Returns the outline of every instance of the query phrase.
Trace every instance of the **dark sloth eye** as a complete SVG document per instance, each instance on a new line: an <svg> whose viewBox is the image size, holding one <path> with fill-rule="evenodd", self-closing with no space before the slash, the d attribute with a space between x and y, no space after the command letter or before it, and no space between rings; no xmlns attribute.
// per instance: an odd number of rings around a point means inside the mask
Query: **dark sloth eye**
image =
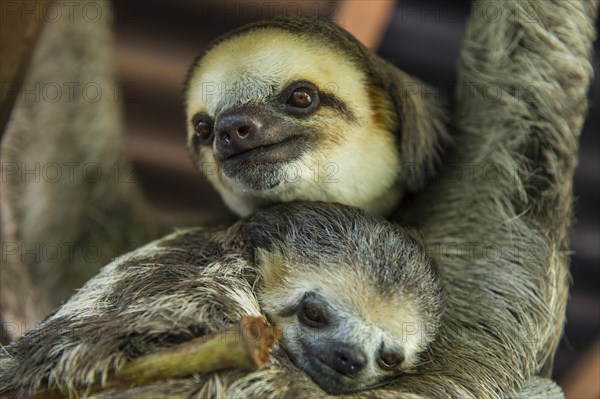
<svg viewBox="0 0 600 399"><path fill-rule="evenodd" d="M313 293L306 293L299 308L298 319L304 324L310 327L314 327L316 328L326 326L328 322L320 303L317 302Z"/></svg>
<svg viewBox="0 0 600 399"><path fill-rule="evenodd" d="M325 318L322 312L316 304L311 304L309 303L304 305L303 312L304 315L307 320L315 324L319 324L320 325L325 324Z"/></svg>
<svg viewBox="0 0 600 399"><path fill-rule="evenodd" d="M192 124L195 133L193 139L195 147L201 144L211 144L214 138L212 126L212 120L207 116L203 114L196 114L192 119Z"/></svg>
<svg viewBox="0 0 600 399"><path fill-rule="evenodd" d="M320 100L318 90L312 83L304 81L298 81L289 85L282 93L279 98L280 103L286 112L291 114L300 116L307 115L315 111L319 105Z"/></svg>
<svg viewBox="0 0 600 399"><path fill-rule="evenodd" d="M303 87L294 90L291 95L287 103L298 108L305 108L309 107L312 103L312 96L311 98L312 91L311 89Z"/></svg>
<svg viewBox="0 0 600 399"><path fill-rule="evenodd" d="M378 359L378 364L381 369L388 371L393 370L397 368L404 360L403 354L389 350L384 349L383 344L379 352Z"/></svg>

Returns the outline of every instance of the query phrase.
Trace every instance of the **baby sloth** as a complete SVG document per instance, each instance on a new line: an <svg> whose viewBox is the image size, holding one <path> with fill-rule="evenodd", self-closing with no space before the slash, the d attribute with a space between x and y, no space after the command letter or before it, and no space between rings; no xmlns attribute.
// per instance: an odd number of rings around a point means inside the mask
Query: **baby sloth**
<svg viewBox="0 0 600 399"><path fill-rule="evenodd" d="M417 239L400 227L355 208L329 203L291 203L267 208L227 228L186 230L175 233L115 260L92 279L67 302L36 328L5 349L0 356L0 393L34 389L46 384L63 388L86 387L126 360L224 328L245 315L266 314L268 319L282 329L282 346L294 364L328 393L341 393L359 390L378 385L417 364L419 355L433 340L439 327L444 301L442 285L436 269ZM192 383L194 392L205 392L215 385L213 375ZM285 361L285 356L274 354L274 363Z"/></svg>
<svg viewBox="0 0 600 399"><path fill-rule="evenodd" d="M442 312L443 290L434 265L417 239L398 226L365 214L353 208L320 204L301 207L290 213L285 206L256 216L260 223L270 227L260 234L267 240L253 243L259 248L257 262L263 281L257 293L262 310L272 322L282 328L282 345L296 366L308 374L321 388L330 393L352 392L379 385L416 365L420 354L434 338L438 329Z"/></svg>

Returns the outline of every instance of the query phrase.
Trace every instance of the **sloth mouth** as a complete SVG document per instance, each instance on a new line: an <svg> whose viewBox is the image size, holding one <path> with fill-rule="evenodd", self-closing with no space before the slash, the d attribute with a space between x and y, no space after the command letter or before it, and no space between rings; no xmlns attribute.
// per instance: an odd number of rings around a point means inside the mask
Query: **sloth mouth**
<svg viewBox="0 0 600 399"><path fill-rule="evenodd" d="M298 358L292 355L290 355L293 362L301 369L318 385L325 391L330 394L344 394L359 391L365 388L356 378L351 378L340 373L328 365L326 361L320 356L320 352L303 341L301 341L302 349L302 355Z"/></svg>
<svg viewBox="0 0 600 399"><path fill-rule="evenodd" d="M299 159L303 154L308 144L308 140L305 136L295 135L275 143L265 144L228 157L221 161L223 176L231 179L242 185L243 190L266 192L286 183L297 181L299 172L296 168L290 168L286 166Z"/></svg>
<svg viewBox="0 0 600 399"><path fill-rule="evenodd" d="M236 154L231 155L223 160L223 164L232 163L244 163L248 162L259 163L264 163L268 164L286 162L296 159L302 152L302 148L303 136L295 135L286 138L278 142L258 146Z"/></svg>
<svg viewBox="0 0 600 399"><path fill-rule="evenodd" d="M233 182L244 192L256 191L262 193L259 195L269 195L280 186L298 181L301 177L299 168L294 165L294 162L301 158L307 146L308 138L304 135L295 134L275 143L266 143L243 152L233 155L221 160L221 170L224 177Z"/></svg>
<svg viewBox="0 0 600 399"><path fill-rule="evenodd" d="M356 381L338 372L317 357L319 356L314 356L307 362L311 365L303 370L322 388L322 389L331 394L338 394L355 392L362 389L360 386L356 387Z"/></svg>

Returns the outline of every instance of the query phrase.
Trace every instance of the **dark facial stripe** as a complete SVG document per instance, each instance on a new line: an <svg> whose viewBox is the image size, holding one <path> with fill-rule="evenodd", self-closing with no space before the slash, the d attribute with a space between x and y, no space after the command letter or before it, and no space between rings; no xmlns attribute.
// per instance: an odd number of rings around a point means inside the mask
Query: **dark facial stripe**
<svg viewBox="0 0 600 399"><path fill-rule="evenodd" d="M356 123L356 117L352 111L348 107L345 102L333 94L329 94L324 92L318 92L321 100L321 105L328 107L332 109L343 117L351 123Z"/></svg>

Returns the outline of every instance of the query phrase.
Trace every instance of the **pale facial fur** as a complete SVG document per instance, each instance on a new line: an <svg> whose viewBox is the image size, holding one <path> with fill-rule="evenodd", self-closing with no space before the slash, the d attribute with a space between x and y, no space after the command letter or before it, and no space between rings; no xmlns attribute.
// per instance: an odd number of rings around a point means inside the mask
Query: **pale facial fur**
<svg viewBox="0 0 600 399"><path fill-rule="evenodd" d="M223 172L222 160L215 157L216 138L211 145L201 145L196 155L200 167L231 209L244 217L253 212L256 207L266 203L305 200L333 201L359 207L377 214L389 214L401 196L402 190L398 183L399 155L390 129L375 118L368 92L368 77L333 45L306 39L281 30L263 29L229 39L207 52L193 72L188 86L187 107L188 120L198 113L203 113L216 120L224 113L249 107L273 110L273 101L289 84L296 81L308 81L318 88L320 94L333 96L344 104L347 118L335 109L320 104L314 113L297 118L272 111L270 120L275 127L281 123L283 131L289 126L311 137L306 147L296 159L278 159L274 178L267 188L256 189L243 178ZM385 114L390 125L395 123L393 113L382 111L378 115ZM189 138L191 143L195 133L193 125L189 123ZM266 176L260 171L260 178Z"/></svg>

